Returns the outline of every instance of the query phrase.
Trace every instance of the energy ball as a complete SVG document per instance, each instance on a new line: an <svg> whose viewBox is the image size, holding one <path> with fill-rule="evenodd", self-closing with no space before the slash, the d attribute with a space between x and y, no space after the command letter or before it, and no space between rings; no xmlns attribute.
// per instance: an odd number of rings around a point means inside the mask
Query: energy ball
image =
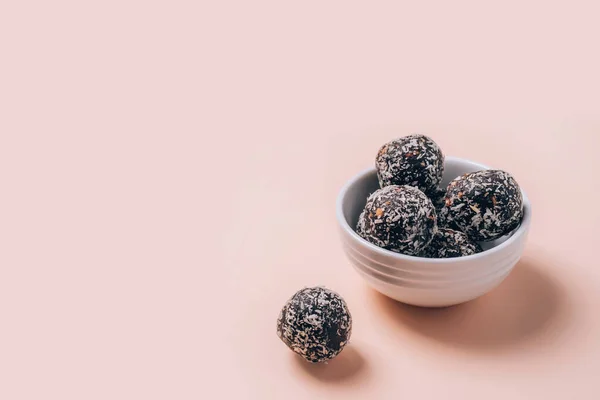
<svg viewBox="0 0 600 400"><path fill-rule="evenodd" d="M352 323L352 318L345 301L339 294L323 287L314 287L301 289L285 304L279 315L277 322L277 333L280 339L293 351L303 357L307 361L315 363L327 361L338 355L348 342L351 335Z"/></svg>
<svg viewBox="0 0 600 400"><path fill-rule="evenodd" d="M482 252L482 248L475 242L471 241L467 235L461 232L446 228L440 228L429 245L420 254L421 257L432 258L452 258L470 255Z"/></svg>
<svg viewBox="0 0 600 400"><path fill-rule="evenodd" d="M434 207L430 199L418 189L410 186L404 186L390 185L376 191L370 195L363 211L359 217L356 231L364 239L378 246L392 251L409 255L416 255L430 243L437 229L437 219Z"/></svg>
<svg viewBox="0 0 600 400"><path fill-rule="evenodd" d="M463 175L455 179L449 184L446 195L445 206L448 210L446 217L447 221L456 225L474 241L491 241L509 233L519 225L523 216L523 201L520 187L514 178L505 171L497 170L485 170Z"/></svg>
<svg viewBox="0 0 600 400"><path fill-rule="evenodd" d="M382 146L379 151L376 158L376 166L379 183L382 188L389 185L407 185L416 187L427 194L433 193L438 186L442 178L444 167L444 156L439 146L429 137L420 134L416 134L397 139Z"/></svg>
<svg viewBox="0 0 600 400"><path fill-rule="evenodd" d="M433 204L436 210L439 219L439 214L445 204L445 200L446 190L438 187L436 187L433 192L429 195L429 197Z"/></svg>
<svg viewBox="0 0 600 400"><path fill-rule="evenodd" d="M460 231L460 227L450 221L448 217L448 209L445 205L446 189L437 188L436 190L430 197L434 206L436 211L437 221L438 228L448 228Z"/></svg>
<svg viewBox="0 0 600 400"><path fill-rule="evenodd" d="M460 227L457 224L450 220L449 213L449 207L444 206L440 209L436 208L438 228L449 228L458 231L462 231ZM445 194L443 200L445 201Z"/></svg>

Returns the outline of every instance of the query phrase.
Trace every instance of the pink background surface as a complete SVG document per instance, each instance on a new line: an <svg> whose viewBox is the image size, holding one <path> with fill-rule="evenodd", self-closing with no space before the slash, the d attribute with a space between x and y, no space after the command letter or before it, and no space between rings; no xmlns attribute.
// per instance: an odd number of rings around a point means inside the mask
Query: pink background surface
<svg viewBox="0 0 600 400"><path fill-rule="evenodd" d="M255 1L52 1L1 2L0 11L0 399L91 399L326 398L330 399L443 398L474 399L598 399L600 275L598 263L600 111L599 7L597 1L456 1L384 2L312 1ZM416 131L430 133L448 154L468 158L511 171L527 191L534 206L534 221L525 257L505 283L487 296L463 306L442 310L413 309L393 303L367 288L343 257L337 235L333 205L340 186L357 171L372 164L377 149L384 141ZM345 296L355 319L351 345L330 365L312 366L302 363L276 338L275 323L280 307L297 289L307 285L326 285Z"/></svg>

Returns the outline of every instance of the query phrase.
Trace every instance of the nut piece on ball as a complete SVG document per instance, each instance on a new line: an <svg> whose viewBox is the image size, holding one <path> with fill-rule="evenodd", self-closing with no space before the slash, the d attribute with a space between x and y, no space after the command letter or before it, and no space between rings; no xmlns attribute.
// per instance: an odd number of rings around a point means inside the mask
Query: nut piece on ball
<svg viewBox="0 0 600 400"><path fill-rule="evenodd" d="M467 235L461 232L446 228L440 228L429 245L418 256L429 258L452 258L466 256L482 252L482 248L475 242L471 241Z"/></svg>
<svg viewBox="0 0 600 400"><path fill-rule="evenodd" d="M463 175L453 180L448 186L445 200L447 211L446 220L457 226L473 240L478 241L491 241L509 233L519 225L523 216L523 202L521 190L515 179L505 171L497 170L484 170Z"/></svg>
<svg viewBox="0 0 600 400"><path fill-rule="evenodd" d="M389 142L381 147L376 158L376 166L379 183L382 188L389 185L407 185L416 187L427 194L434 193L442 178L444 167L444 156L439 146L429 137L419 134L414 134Z"/></svg>
<svg viewBox="0 0 600 400"><path fill-rule="evenodd" d="M437 219L434 207L430 199L420 190L410 186L404 186L390 185L376 191L370 195L363 211L360 215L356 230L358 234L366 240L378 246L392 251L409 255L416 255L430 243L437 230Z"/></svg>
<svg viewBox="0 0 600 400"><path fill-rule="evenodd" d="M348 342L351 335L352 323L352 318L345 301L339 294L323 287L314 287L300 290L286 303L281 311L277 321L277 333L280 339L293 351L308 361L315 363L327 361L338 355Z"/></svg>

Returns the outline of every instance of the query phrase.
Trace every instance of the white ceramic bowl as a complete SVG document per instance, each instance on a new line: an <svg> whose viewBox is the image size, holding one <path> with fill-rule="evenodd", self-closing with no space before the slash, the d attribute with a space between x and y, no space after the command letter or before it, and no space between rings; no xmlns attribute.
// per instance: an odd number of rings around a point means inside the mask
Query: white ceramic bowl
<svg viewBox="0 0 600 400"><path fill-rule="evenodd" d="M379 188L375 169L371 168L358 174L347 183L339 194L336 211L344 250L355 269L373 288L385 295L399 301L414 305L432 307L448 306L465 302L476 298L488 292L501 283L514 267L522 255L531 222L531 206L527 197L523 192L524 206L524 217L520 226L509 235L483 245L484 252L465 257L444 259L430 259L404 255L380 248L361 238L355 231L356 223L369 195ZM446 156L444 177L442 183L443 187L456 177L466 173L490 168L483 165L467 160Z"/></svg>

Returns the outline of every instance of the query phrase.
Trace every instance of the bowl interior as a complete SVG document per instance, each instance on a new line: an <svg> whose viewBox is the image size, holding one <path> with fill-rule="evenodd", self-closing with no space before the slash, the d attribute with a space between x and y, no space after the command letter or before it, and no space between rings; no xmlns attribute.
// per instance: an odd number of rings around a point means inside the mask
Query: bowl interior
<svg viewBox="0 0 600 400"><path fill-rule="evenodd" d="M371 168L356 177L347 187L344 196L341 200L342 213L346 221L351 228L355 230L359 216L365 206L368 196L375 191L380 188L377 177L376 170ZM489 169L487 166L467 160L451 157L446 157L442 182L440 186L444 188L455 178L463 174L480 170ZM496 246L507 240L514 232L490 242L481 242L480 244L484 251Z"/></svg>

